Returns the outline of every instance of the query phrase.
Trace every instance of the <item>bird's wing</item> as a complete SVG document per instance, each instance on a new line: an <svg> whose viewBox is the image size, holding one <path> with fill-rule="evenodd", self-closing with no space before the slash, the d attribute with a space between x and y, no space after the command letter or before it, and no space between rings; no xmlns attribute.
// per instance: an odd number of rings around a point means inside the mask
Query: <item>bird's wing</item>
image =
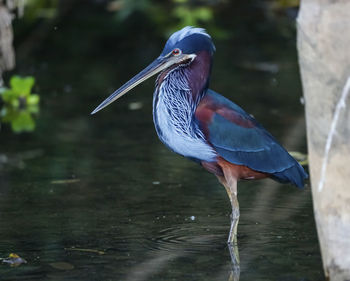
<svg viewBox="0 0 350 281"><path fill-rule="evenodd" d="M275 139L272 135L259 124L255 119L234 103L209 89L201 101L195 113L196 121L209 142L221 157L230 162L239 165L243 165L257 171L270 174L278 180L285 182L291 182L298 186L303 186L303 179L308 177L303 169Z"/></svg>

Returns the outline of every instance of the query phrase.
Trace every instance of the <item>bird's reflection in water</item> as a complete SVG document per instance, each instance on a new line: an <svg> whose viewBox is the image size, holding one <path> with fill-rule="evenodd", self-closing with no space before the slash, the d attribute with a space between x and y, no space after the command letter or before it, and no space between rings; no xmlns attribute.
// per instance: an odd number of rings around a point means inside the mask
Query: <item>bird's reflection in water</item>
<svg viewBox="0 0 350 281"><path fill-rule="evenodd" d="M191 258L195 255L199 257L211 255L210 256L215 260L222 258L223 254L227 257L225 253L228 249L231 262L227 260L217 269L217 265L213 264L214 271L212 273L216 275L212 280L223 280L238 281L240 276L239 254L237 245L231 244L227 244L227 247L222 247L225 245L217 242L223 240L222 235L203 235L196 237L183 237L180 239L174 239L173 234L177 231L173 229L170 236L167 232L168 241L165 237L160 237L157 241L157 245L152 245L148 250L147 257L142 261L136 264L129 270L125 280L141 281L142 280L153 280L154 276L167 272L167 268L172 266L178 261L184 258ZM179 274L189 274L186 272L179 272ZM217 255L216 259L213 255Z"/></svg>
<svg viewBox="0 0 350 281"><path fill-rule="evenodd" d="M240 276L240 263L238 246L234 244L228 244L228 251L229 249L232 265L232 267L230 275L228 280L231 281L238 281Z"/></svg>

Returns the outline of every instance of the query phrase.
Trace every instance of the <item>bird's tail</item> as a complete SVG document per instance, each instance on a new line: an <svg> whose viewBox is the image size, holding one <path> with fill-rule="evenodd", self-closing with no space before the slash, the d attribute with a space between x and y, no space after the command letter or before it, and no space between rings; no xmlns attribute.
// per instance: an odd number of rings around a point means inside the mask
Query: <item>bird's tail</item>
<svg viewBox="0 0 350 281"><path fill-rule="evenodd" d="M304 180L308 178L308 175L300 164L296 162L293 166L284 170L280 172L272 173L271 178L277 181L284 183L290 182L300 188L304 188Z"/></svg>

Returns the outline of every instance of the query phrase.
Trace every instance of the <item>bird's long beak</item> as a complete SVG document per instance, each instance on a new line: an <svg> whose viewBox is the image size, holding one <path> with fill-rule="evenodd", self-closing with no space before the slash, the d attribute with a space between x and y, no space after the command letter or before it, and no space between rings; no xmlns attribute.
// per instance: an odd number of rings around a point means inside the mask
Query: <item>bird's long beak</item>
<svg viewBox="0 0 350 281"><path fill-rule="evenodd" d="M159 57L143 70L135 76L114 92L97 107L90 114L95 114L96 113L118 99L139 84L156 74L172 66L173 65L178 64L184 62L188 60L193 60L196 55L194 54L182 54L178 56L172 56L169 54L163 57Z"/></svg>

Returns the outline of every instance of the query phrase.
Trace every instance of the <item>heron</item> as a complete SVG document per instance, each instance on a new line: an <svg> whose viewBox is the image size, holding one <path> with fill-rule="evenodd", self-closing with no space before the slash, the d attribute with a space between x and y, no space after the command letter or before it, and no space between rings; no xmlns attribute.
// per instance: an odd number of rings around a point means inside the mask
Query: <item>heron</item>
<svg viewBox="0 0 350 281"><path fill-rule="evenodd" d="M303 168L272 135L249 114L236 104L213 90L209 89L209 83L211 72L213 55L216 49L210 35L202 28L187 26L172 34L167 41L161 54L143 70L114 92L90 113L96 113L124 95L136 86L154 75L158 74L153 95L153 119L158 138L171 150L198 163L206 170L216 176L219 181L225 188L232 206L231 225L227 244L237 245L237 228L240 214L237 196L237 180L251 180L269 178L284 183L290 183L302 188L308 175Z"/></svg>

